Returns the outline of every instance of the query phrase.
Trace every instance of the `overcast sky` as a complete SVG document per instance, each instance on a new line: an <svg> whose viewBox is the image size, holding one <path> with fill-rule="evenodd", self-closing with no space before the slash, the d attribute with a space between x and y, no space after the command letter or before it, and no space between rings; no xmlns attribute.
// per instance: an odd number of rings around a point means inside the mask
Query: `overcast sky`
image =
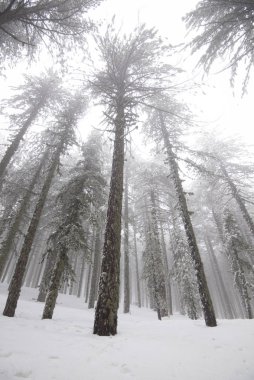
<svg viewBox="0 0 254 380"><path fill-rule="evenodd" d="M205 92L200 94L194 98L192 95L185 94L186 101L190 103L191 107L199 120L207 121L211 127L216 127L229 133L238 134L244 138L249 143L251 143L254 135L252 117L253 98L254 94L250 83L249 88L249 94L242 98L238 89L234 98L232 88L230 88L228 71L217 74L218 68L223 68L223 62L220 62L209 76L202 76L202 69L194 69L199 56L186 56L184 61L178 60L188 72L189 77L201 82L205 83ZM139 24L145 23L150 27L156 27L162 36L167 38L170 43L177 44L185 42L188 38L182 17L197 4L197 0L183 0L179 1L161 0L130 0L126 1L116 0L105 0L96 10L89 12L89 16L97 21L105 19L109 22L115 14L116 22L124 31L129 32ZM21 63L18 68L9 72L6 81L0 78L1 94L2 99L5 95L5 83L13 85L19 80L20 73L25 69Z"/></svg>

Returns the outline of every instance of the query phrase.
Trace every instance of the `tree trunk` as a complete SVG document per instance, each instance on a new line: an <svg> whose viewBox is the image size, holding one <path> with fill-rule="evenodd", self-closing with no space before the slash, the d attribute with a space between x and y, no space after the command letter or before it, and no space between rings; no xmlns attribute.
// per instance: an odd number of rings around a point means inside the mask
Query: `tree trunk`
<svg viewBox="0 0 254 380"><path fill-rule="evenodd" d="M64 271L65 266L67 259L66 253L64 249L63 249L58 258L54 267L48 292L47 293L45 304L43 312L42 319L52 319L53 314L55 306L61 281L62 275Z"/></svg>
<svg viewBox="0 0 254 380"><path fill-rule="evenodd" d="M49 151L45 152L37 169L34 175L25 195L22 201L15 217L14 221L11 226L6 237L2 243L0 251L0 278L2 274L7 260L8 260L9 254L13 246L16 233L19 229L21 223L30 201L32 194L34 188L40 177L41 171L45 164L48 157L48 152Z"/></svg>
<svg viewBox="0 0 254 380"><path fill-rule="evenodd" d="M44 104L40 103L32 109L30 114L17 134L10 145L7 149L0 163L0 189L2 184L6 169L12 158L18 149L20 143L29 127L37 116L39 112L43 105Z"/></svg>
<svg viewBox="0 0 254 380"><path fill-rule="evenodd" d="M98 277L100 264L100 260L101 254L100 255L101 245L101 228L99 224L97 227L95 241L94 256L92 273L90 290L88 306L88 309L93 308L94 308L95 301L97 289Z"/></svg>
<svg viewBox="0 0 254 380"><path fill-rule="evenodd" d="M178 168L169 138L169 134L164 123L164 120L161 112L159 112L160 118L160 124L163 137L169 165L170 166L172 179L175 187L176 193L178 200L178 205L190 250L191 255L194 265L197 281L198 288L205 320L206 326L213 327L217 325L214 311L212 302L207 284L203 266L197 244L195 235L189 213L186 200L183 189L181 181L179 175Z"/></svg>
<svg viewBox="0 0 254 380"><path fill-rule="evenodd" d="M172 300L172 295L170 279L168 261L166 249L166 245L164 237L163 226L162 228L162 224L160 221L161 240L162 252L163 256L163 260L165 272L165 285L166 293L167 303L169 314L170 315L171 315L173 314L172 309L173 311Z"/></svg>
<svg viewBox="0 0 254 380"><path fill-rule="evenodd" d="M125 313L129 313L130 311L130 283L129 262L129 222L128 201L128 168L126 165L125 177L125 181L124 208L124 307L123 312Z"/></svg>
<svg viewBox="0 0 254 380"><path fill-rule="evenodd" d="M20 294L23 279L30 252L34 239L40 220L45 202L50 188L53 177L59 161L60 155L62 151L64 143L64 136L60 141L57 148L55 153L52 158L52 162L50 166L43 186L38 200L27 232L24 241L14 273L10 284L8 297L6 303L3 315L7 316L12 317L14 316Z"/></svg>
<svg viewBox="0 0 254 380"><path fill-rule="evenodd" d="M123 105L121 103L118 105L117 116L115 122L115 136L110 188L105 233L101 273L99 287L99 292L95 316L94 329L94 334L104 336L115 335L117 332L117 313L119 305L119 291L120 259L121 237L121 221L122 207L123 185L124 151L125 118Z"/></svg>
<svg viewBox="0 0 254 380"><path fill-rule="evenodd" d="M86 281L85 296L85 303L89 302L88 301L90 288L91 275L92 269L92 265L90 264L89 263L87 277Z"/></svg>
<svg viewBox="0 0 254 380"><path fill-rule="evenodd" d="M136 229L135 217L134 219L133 217L133 224L134 242L134 247L135 261L136 275L137 293L137 299L138 307L141 307L141 291L140 287L139 270L138 259L136 235L137 234Z"/></svg>
<svg viewBox="0 0 254 380"><path fill-rule="evenodd" d="M165 272L165 268L163 264L162 252L161 247L159 235L158 221L157 210L155 199L155 193L152 188L150 192L151 208L151 223L152 239L151 244L153 252L152 253L152 259L154 263L154 267L156 266L157 271L157 275L155 279L156 289L157 294L155 298L158 302L157 307L159 310L158 317L160 316L162 317L168 315L168 310L167 308L168 304L166 295L167 293L166 289Z"/></svg>
<svg viewBox="0 0 254 380"><path fill-rule="evenodd" d="M47 257L42 279L40 285L39 289L39 293L37 299L38 302L45 302L46 297L48 289L48 285L50 284L50 280L52 273L52 269L54 268L55 264L57 258L53 250L52 250Z"/></svg>
<svg viewBox="0 0 254 380"><path fill-rule="evenodd" d="M77 297L79 298L81 297L83 282L85 267L85 258L83 257L82 256L81 267L79 280L78 287Z"/></svg>
<svg viewBox="0 0 254 380"><path fill-rule="evenodd" d="M225 167L222 163L220 163L220 167L223 174L230 188L232 194L242 213L243 217L245 220L254 238L254 223L248 211L242 198L239 193L239 192L237 188L231 179Z"/></svg>

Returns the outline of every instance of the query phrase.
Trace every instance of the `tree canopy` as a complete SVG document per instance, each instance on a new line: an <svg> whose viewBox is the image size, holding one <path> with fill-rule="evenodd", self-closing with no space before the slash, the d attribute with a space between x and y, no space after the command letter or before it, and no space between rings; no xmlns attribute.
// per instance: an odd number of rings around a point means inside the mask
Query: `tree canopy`
<svg viewBox="0 0 254 380"><path fill-rule="evenodd" d="M251 68L254 61L254 1L238 0L201 0L198 4L195 10L191 11L185 17L188 28L201 29L201 33L195 37L190 44L194 52L201 50L201 57L199 62L205 69L208 72L215 61L219 58L226 60L226 67L231 69L231 80L233 81L237 72L242 64L245 70L243 80L243 89L245 90L248 82Z"/></svg>

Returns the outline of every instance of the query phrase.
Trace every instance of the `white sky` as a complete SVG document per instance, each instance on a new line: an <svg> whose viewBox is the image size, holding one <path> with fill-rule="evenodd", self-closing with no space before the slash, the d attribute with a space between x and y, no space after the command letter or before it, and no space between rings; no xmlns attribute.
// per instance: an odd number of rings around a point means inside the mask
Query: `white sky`
<svg viewBox="0 0 254 380"><path fill-rule="evenodd" d="M254 136L252 121L253 90L250 84L248 88L249 94L241 98L239 90L234 98L229 82L229 72L223 72L219 74L212 73L208 76L202 77L202 70L194 70L199 56L187 57L186 62L180 62L188 72L189 77L195 77L196 81L202 81L206 83L205 94L200 94L193 98L193 94L185 94L184 97L190 104L194 112L198 114L196 119L209 122L211 126L217 127L221 130L231 134L237 134L243 137L245 141L251 144ZM196 0L182 0L178 2L167 0L130 0L126 1L116 0L104 0L100 7L89 13L89 17L96 20L105 19L110 22L114 14L116 17L116 22L123 30L130 31L139 24L144 23L148 26L157 28L162 36L167 38L170 43L177 44L182 43L186 41L186 30L182 18L188 11L194 8L197 2ZM6 90L4 84L15 84L24 68L21 63L16 70L12 70L9 75L6 83L2 78L0 81L0 97L4 97ZM223 68L223 63L217 67Z"/></svg>

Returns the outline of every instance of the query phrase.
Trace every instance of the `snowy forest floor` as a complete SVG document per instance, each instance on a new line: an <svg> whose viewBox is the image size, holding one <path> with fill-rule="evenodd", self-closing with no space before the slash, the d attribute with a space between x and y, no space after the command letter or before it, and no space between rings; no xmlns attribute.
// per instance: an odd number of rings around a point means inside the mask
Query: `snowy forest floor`
<svg viewBox="0 0 254 380"><path fill-rule="evenodd" d="M148 309L132 307L131 314L125 315L120 311L118 333L116 337L100 337L92 334L94 311L88 310L83 299L64 295L59 296L53 320L41 320L43 305L35 301L38 290L23 288L15 318L1 317L0 352L0 380L16 380L20 379L41 380L152 380L254 380L254 320L219 320L216 328L206 328L203 320L193 321L177 315L170 319L164 318L161 322L156 319L156 313ZM2 310L5 303L7 291L6 285L0 285L0 305Z"/></svg>

